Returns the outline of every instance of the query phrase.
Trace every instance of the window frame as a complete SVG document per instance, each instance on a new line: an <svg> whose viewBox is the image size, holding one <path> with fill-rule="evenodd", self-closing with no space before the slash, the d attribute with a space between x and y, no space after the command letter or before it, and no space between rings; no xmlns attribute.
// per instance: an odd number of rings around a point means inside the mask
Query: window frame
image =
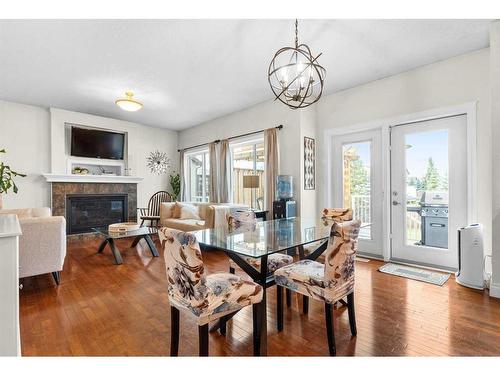
<svg viewBox="0 0 500 375"><path fill-rule="evenodd" d="M250 136L233 140L229 144L231 159L231 184L230 199L231 203L235 203L234 198L235 194L233 181L234 175L234 149L238 147L253 145L253 151L254 155L253 162L253 173L256 173L257 169L257 145L261 142L265 148L264 138L264 134L259 134ZM264 160L264 185L265 183L265 177L266 163ZM265 152L264 155L265 158Z"/></svg>
<svg viewBox="0 0 500 375"><path fill-rule="evenodd" d="M210 198L209 197L209 193L206 181L208 176L206 173L206 166L207 160L209 163L209 151L208 147L203 147L190 150L184 154L184 167L186 178L186 189L187 191L186 198L188 202L208 202ZM192 192L191 185L191 172L189 160L192 156L193 157L197 155L202 155L202 201L195 201L190 193Z"/></svg>

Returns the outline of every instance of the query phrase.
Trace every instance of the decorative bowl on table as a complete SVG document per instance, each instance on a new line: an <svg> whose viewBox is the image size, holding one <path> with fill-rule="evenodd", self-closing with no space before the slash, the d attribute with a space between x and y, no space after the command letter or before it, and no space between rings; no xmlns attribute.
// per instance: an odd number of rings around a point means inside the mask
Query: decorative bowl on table
<svg viewBox="0 0 500 375"><path fill-rule="evenodd" d="M138 230L140 227L139 223L134 222L125 222L121 223L109 224L108 229L109 232L122 233Z"/></svg>

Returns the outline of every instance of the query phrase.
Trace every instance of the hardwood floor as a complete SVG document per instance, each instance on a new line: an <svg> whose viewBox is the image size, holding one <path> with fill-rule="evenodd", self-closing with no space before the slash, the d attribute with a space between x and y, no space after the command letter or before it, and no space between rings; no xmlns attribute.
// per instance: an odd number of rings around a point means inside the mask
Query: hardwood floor
<svg viewBox="0 0 500 375"><path fill-rule="evenodd" d="M116 242L122 253L124 264L117 267L108 248L101 254L96 254L100 241L92 239L69 244L61 284L58 288L50 274L23 279L24 288L20 292L20 307L22 352L23 356L70 355L101 356L169 356L170 311L167 299L165 271L163 257L153 258L144 241L135 248L127 248L131 241L120 240ZM462 287L451 279L442 287L379 273L380 261L356 262L356 291L355 296L358 336L351 339L347 311L344 307L334 312L337 355L358 356L451 356L500 355L500 300L489 298L487 294ZM327 339L324 324L324 305L311 299L308 316L302 314L300 297L294 294L292 308L285 308L283 332L278 333L276 327L276 287L269 289L268 302L268 354L272 356L328 356ZM217 333L210 333L210 355L247 356L252 354L252 309L246 307L228 325L226 338ZM179 355L197 355L198 343L196 322L188 313L181 311ZM227 258L222 252L204 252L204 261L209 272L227 271L229 264Z"/></svg>

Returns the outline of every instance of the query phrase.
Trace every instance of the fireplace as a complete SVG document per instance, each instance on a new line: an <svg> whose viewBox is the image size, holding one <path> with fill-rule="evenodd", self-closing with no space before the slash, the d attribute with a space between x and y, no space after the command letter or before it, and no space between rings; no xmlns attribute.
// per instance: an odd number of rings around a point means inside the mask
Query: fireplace
<svg viewBox="0 0 500 375"><path fill-rule="evenodd" d="M76 234L92 232L92 228L97 227L105 227L113 223L128 221L128 194L66 194L66 208L67 234Z"/></svg>

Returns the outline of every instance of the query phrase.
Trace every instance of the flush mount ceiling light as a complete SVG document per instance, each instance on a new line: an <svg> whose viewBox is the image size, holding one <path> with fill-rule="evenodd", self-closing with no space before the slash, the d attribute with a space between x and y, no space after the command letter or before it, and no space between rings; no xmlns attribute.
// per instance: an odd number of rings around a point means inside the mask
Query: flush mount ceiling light
<svg viewBox="0 0 500 375"><path fill-rule="evenodd" d="M298 44L298 22L296 19L295 24L295 47L285 47L278 50L271 61L268 71L268 81L275 96L275 100L279 100L293 109L304 108L318 101L322 95L326 71L322 66L318 64L317 60L321 53L314 57L309 47L305 44Z"/></svg>
<svg viewBox="0 0 500 375"><path fill-rule="evenodd" d="M126 111L134 112L139 110L143 107L142 103L134 99L133 100L134 93L130 91L126 91L125 94L126 98L122 98L115 101L116 105L117 105L122 109Z"/></svg>

